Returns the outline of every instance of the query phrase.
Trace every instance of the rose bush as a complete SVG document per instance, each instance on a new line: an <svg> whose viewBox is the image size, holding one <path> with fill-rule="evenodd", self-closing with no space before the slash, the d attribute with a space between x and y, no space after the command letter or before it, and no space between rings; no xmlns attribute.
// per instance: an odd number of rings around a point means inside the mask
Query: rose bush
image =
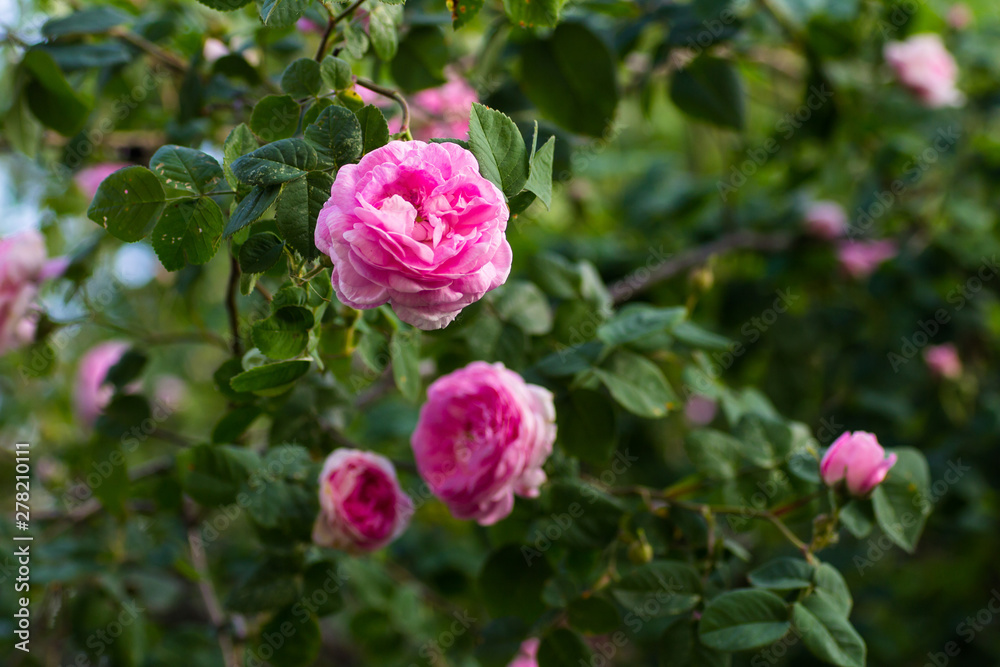
<svg viewBox="0 0 1000 667"><path fill-rule="evenodd" d="M995 664L1000 656L985 623L997 551L995 437L1000 411L995 202L1000 64L991 55L999 19L988 0L948 3L558 1L206 0L196 3L76 1L4 7L0 82L0 440L0 464L10 480L3 534L30 537L30 580L0 557L0 577L17 592L0 598L11 632L0 634L0 650L21 665L383 666L797 665Z"/></svg>

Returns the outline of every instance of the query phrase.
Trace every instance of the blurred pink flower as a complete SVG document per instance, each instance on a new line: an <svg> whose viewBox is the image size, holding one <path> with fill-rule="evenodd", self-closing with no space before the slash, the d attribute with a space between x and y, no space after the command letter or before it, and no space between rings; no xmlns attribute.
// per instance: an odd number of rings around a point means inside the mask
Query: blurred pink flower
<svg viewBox="0 0 1000 667"><path fill-rule="evenodd" d="M37 296L39 286L45 281L61 275L69 264L66 258L47 259L47 253L43 236L37 230L26 230L0 240L0 354L23 345L33 340L38 319L31 311L31 307Z"/></svg>
<svg viewBox="0 0 1000 667"><path fill-rule="evenodd" d="M206 38L203 48L203 56L206 62L211 63L229 54L230 50L226 44L215 38Z"/></svg>
<svg viewBox="0 0 1000 667"><path fill-rule="evenodd" d="M896 256L898 252L898 246L893 240L860 241L848 241L844 240L838 246L838 259L843 269L852 277L857 279L864 278L870 275L884 262Z"/></svg>
<svg viewBox="0 0 1000 667"><path fill-rule="evenodd" d="M842 236L846 233L848 225L846 213L841 205L832 201L816 201L809 206L805 214L804 221L806 228L810 234L825 240L831 240Z"/></svg>
<svg viewBox="0 0 1000 667"><path fill-rule="evenodd" d="M96 164L82 169L74 175L74 180L79 188L89 199L93 199L101 182L106 178L116 171L129 165L128 163L111 162Z"/></svg>
<svg viewBox="0 0 1000 667"><path fill-rule="evenodd" d="M973 14L969 6L964 3L956 3L949 8L946 17L947 23L953 28L957 30L962 30L968 27L973 21Z"/></svg>
<svg viewBox="0 0 1000 667"><path fill-rule="evenodd" d="M925 362L930 370L935 376L952 379L959 377L962 372L962 364L957 349L954 344L948 343L935 346L930 346L923 351Z"/></svg>
<svg viewBox="0 0 1000 667"><path fill-rule="evenodd" d="M109 370L117 364L129 348L129 344L121 341L111 341L97 345L84 354L80 362L74 392L75 411L79 422L88 425L92 425L114 396L114 387L106 381Z"/></svg>
<svg viewBox="0 0 1000 667"><path fill-rule="evenodd" d="M924 106L931 108L951 106L960 106L964 101L964 97L956 87L958 72L957 64L942 42L940 36L932 32L913 36L903 42L889 42L884 48L885 59L893 69L898 80L914 94Z"/></svg>
<svg viewBox="0 0 1000 667"><path fill-rule="evenodd" d="M685 404L685 416L690 423L701 426L711 423L714 419L717 413L718 405L717 401L706 396L696 394L690 397Z"/></svg>
<svg viewBox="0 0 1000 667"><path fill-rule="evenodd" d="M521 645L518 653L507 667L538 667L537 654L540 643L539 638L527 638Z"/></svg>
<svg viewBox="0 0 1000 667"><path fill-rule="evenodd" d="M326 27L307 17L301 17L296 23L296 29L301 32L306 33L312 32L318 34L324 34Z"/></svg>
<svg viewBox="0 0 1000 667"><path fill-rule="evenodd" d="M893 453L887 455L873 434L861 431L846 432L837 438L822 458L820 469L821 475L825 483L832 487L844 481L849 494L856 496L866 496L884 480L897 459L897 455Z"/></svg>
<svg viewBox="0 0 1000 667"><path fill-rule="evenodd" d="M411 129L414 138L426 141L435 138L449 138L468 139L469 119L473 103L478 102L478 96L476 92L463 77L450 70L447 74L448 82L440 87L424 90L415 94L413 98Z"/></svg>
<svg viewBox="0 0 1000 667"><path fill-rule="evenodd" d="M188 396L188 391L186 383L179 377L172 375L164 375L157 379L155 385L154 394L157 400L170 410L176 410L180 405Z"/></svg>
<svg viewBox="0 0 1000 667"><path fill-rule="evenodd" d="M376 550L386 545L405 531L413 511L412 501L401 489L392 463L383 456L362 450L341 448L333 451L325 461L319 480L320 512L314 525L313 540L320 545L356 553Z"/></svg>

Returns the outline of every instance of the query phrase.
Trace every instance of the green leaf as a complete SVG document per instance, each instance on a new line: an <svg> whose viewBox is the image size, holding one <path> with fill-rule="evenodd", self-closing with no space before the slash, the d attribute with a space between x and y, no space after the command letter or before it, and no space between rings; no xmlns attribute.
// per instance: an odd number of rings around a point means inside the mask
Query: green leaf
<svg viewBox="0 0 1000 667"><path fill-rule="evenodd" d="M148 362L148 356L140 350L135 348L130 348L122 356L117 363L108 370L105 377L105 382L111 383L115 388L122 389L137 379Z"/></svg>
<svg viewBox="0 0 1000 667"><path fill-rule="evenodd" d="M302 17L310 3L310 0L262 0L259 13L261 20L265 26L273 28L289 27L295 24L298 19Z"/></svg>
<svg viewBox="0 0 1000 667"><path fill-rule="evenodd" d="M211 438L213 443L228 443L236 441L263 412L259 406L253 405L241 405L226 413L217 423L213 429Z"/></svg>
<svg viewBox="0 0 1000 667"><path fill-rule="evenodd" d="M547 296L534 284L527 281L514 280L508 282L491 294L494 308L501 320L513 324L529 335L545 335L553 329L553 315Z"/></svg>
<svg viewBox="0 0 1000 667"><path fill-rule="evenodd" d="M548 39L528 41L522 48L521 59L520 84L525 93L544 115L569 131L596 137L603 136L614 117L619 97L615 72L615 60L605 43L586 26L575 23L564 23L559 25Z"/></svg>
<svg viewBox="0 0 1000 667"><path fill-rule="evenodd" d="M398 48L398 33L392 13L386 6L377 5L369 11L369 35L372 46L379 59L390 62L396 55Z"/></svg>
<svg viewBox="0 0 1000 667"><path fill-rule="evenodd" d="M149 419L151 411L147 400L139 395L117 394L103 410L96 422L95 427L98 432L109 438L116 439L124 439L129 436L134 436L133 428Z"/></svg>
<svg viewBox="0 0 1000 667"><path fill-rule="evenodd" d="M703 645L698 639L697 624L689 619L682 619L669 627L661 636L659 640L659 667L729 667L731 663L731 654L714 650Z"/></svg>
<svg viewBox="0 0 1000 667"><path fill-rule="evenodd" d="M735 478L740 468L742 443L728 434L712 429L705 428L690 432L685 439L684 445L686 453L699 471L712 479L725 480Z"/></svg>
<svg viewBox="0 0 1000 667"><path fill-rule="evenodd" d="M826 562L815 568L814 578L815 586L814 595L826 598L839 613L846 618L850 613L853 603L851 593L843 576L836 568Z"/></svg>
<svg viewBox="0 0 1000 667"><path fill-rule="evenodd" d="M291 361L283 361L256 367L233 376L230 381L230 385L235 392L260 392L270 390L284 389L309 371L311 364L309 360L295 360Z"/></svg>
<svg viewBox="0 0 1000 667"><path fill-rule="evenodd" d="M227 238L256 221L265 214L277 199L282 189L280 184L265 187L258 186L253 188L239 203L233 211L223 233Z"/></svg>
<svg viewBox="0 0 1000 667"><path fill-rule="evenodd" d="M166 206L152 233L151 240L153 248L164 267L169 271L180 270L189 264L198 265L207 263L218 250L223 229L223 215L221 209L213 200L206 198L198 198L169 202Z"/></svg>
<svg viewBox="0 0 1000 667"><path fill-rule="evenodd" d="M280 84L283 91L293 97L305 97L316 96L321 92L322 82L320 63L310 58L299 58L291 63L282 73Z"/></svg>
<svg viewBox="0 0 1000 667"><path fill-rule="evenodd" d="M684 321L677 324L672 331L672 335L681 342L691 347L710 350L728 350L733 343L728 339L705 329L689 321Z"/></svg>
<svg viewBox="0 0 1000 667"><path fill-rule="evenodd" d="M875 522L872 505L869 500L855 499L849 502L840 509L839 516L840 522L856 539L862 539L868 536L874 528Z"/></svg>
<svg viewBox="0 0 1000 667"><path fill-rule="evenodd" d="M820 596L810 595L800 602L794 602L792 616L794 625L806 647L818 658L824 662L842 667L864 667L866 663L866 647L864 641L846 618Z"/></svg>
<svg viewBox="0 0 1000 667"><path fill-rule="evenodd" d="M791 627L788 608L783 600L775 594L761 590L744 589L723 593L709 602L704 611L700 623L699 632L702 643L711 648L726 651L737 651L758 649L771 644L785 635Z"/></svg>
<svg viewBox="0 0 1000 667"><path fill-rule="evenodd" d="M293 180L316 168L318 164L317 152L304 139L283 139L266 145L234 161L232 167L234 174L239 181L250 185L267 186L283 183Z"/></svg>
<svg viewBox="0 0 1000 667"><path fill-rule="evenodd" d="M231 166L235 160L257 149L259 145L250 128L244 123L240 123L228 134L223 147L223 170L227 182L233 190L237 190L240 185L232 171Z"/></svg>
<svg viewBox="0 0 1000 667"><path fill-rule="evenodd" d="M552 176L555 142L555 136L551 136L538 152L533 152L529 160L529 176L524 186L525 190L534 194L549 209L551 205L552 189Z"/></svg>
<svg viewBox="0 0 1000 667"><path fill-rule="evenodd" d="M608 389L616 401L626 409L639 416L649 418L660 418L676 407L676 396L658 366L643 356L624 350L619 350L612 355L605 367L594 369L594 373Z"/></svg>
<svg viewBox="0 0 1000 667"><path fill-rule="evenodd" d="M351 65L348 62L340 58L328 55L324 58L320 64L320 72L323 83L332 90L343 90L349 88L353 85Z"/></svg>
<svg viewBox="0 0 1000 667"><path fill-rule="evenodd" d="M83 128L91 109L91 104L78 95L66 80L58 65L50 54L38 49L31 49L25 55L21 65L31 77L24 91L31 113L44 125L67 137L75 135Z"/></svg>
<svg viewBox="0 0 1000 667"><path fill-rule="evenodd" d="M469 143L470 149L478 161L481 174L496 185L509 197L513 197L521 191L528 178L528 160L523 138L512 120L503 113L488 108L478 103L474 103L470 118Z"/></svg>
<svg viewBox="0 0 1000 667"><path fill-rule="evenodd" d="M61 43L40 45L33 48L49 53L62 70L67 72L91 68L114 66L130 62L134 59L134 54L128 47L119 42L106 42L94 44L82 43L65 44Z"/></svg>
<svg viewBox="0 0 1000 667"><path fill-rule="evenodd" d="M225 607L235 612L250 614L274 610L292 603L300 596L299 587L296 581L294 563L282 558L270 558L260 564L244 579L231 590L225 601Z"/></svg>
<svg viewBox="0 0 1000 667"><path fill-rule="evenodd" d="M342 29L345 42L345 47L349 55L355 60L359 60L363 58L369 47L369 40L367 34L354 22L344 24Z"/></svg>
<svg viewBox="0 0 1000 667"><path fill-rule="evenodd" d="M780 464L787 458L791 451L793 440L791 429L784 423L769 419L765 419L755 414L747 414L742 417L734 430L734 434L742 444L743 455L754 465L764 468L771 468Z"/></svg>
<svg viewBox="0 0 1000 667"><path fill-rule="evenodd" d="M266 143L282 139L288 139L294 135L299 124L300 108L291 95L268 95L259 101L255 106L251 114L250 127L256 135L260 137Z"/></svg>
<svg viewBox="0 0 1000 667"><path fill-rule="evenodd" d="M560 10L567 0L503 0L505 12L514 24L523 27L530 27L541 26L552 27L558 23Z"/></svg>
<svg viewBox="0 0 1000 667"><path fill-rule="evenodd" d="M239 254L239 262L242 273L262 273L270 269L281 256L284 245L282 239L272 232L263 232L252 236L241 246Z"/></svg>
<svg viewBox="0 0 1000 667"><path fill-rule="evenodd" d="M453 28L457 30L470 22L479 12L484 4L484 0L447 0L447 5L451 12L453 24Z"/></svg>
<svg viewBox="0 0 1000 667"><path fill-rule="evenodd" d="M557 432L558 441L565 452L582 460L596 465L607 462L614 452L617 442L617 428L615 410L609 399L600 392L582 389L572 391L556 401L557 422L559 426Z"/></svg>
<svg viewBox="0 0 1000 667"><path fill-rule="evenodd" d="M197 502L206 506L220 505L233 502L239 489L246 481L252 471L256 470L260 462L256 453L245 448L225 445L207 445L203 444L190 447L179 452L176 458L180 483L185 492Z"/></svg>
<svg viewBox="0 0 1000 667"><path fill-rule="evenodd" d="M223 177L223 169L212 156L197 150L175 145L166 145L157 150L150 160L150 168L163 182L168 189L205 195L212 191Z"/></svg>
<svg viewBox="0 0 1000 667"><path fill-rule="evenodd" d="M399 43L397 53L391 64L392 79L406 92L412 92L445 84L444 67L448 63L449 55L442 30L432 26L418 26L411 29Z"/></svg>
<svg viewBox="0 0 1000 667"><path fill-rule="evenodd" d="M772 560L749 573L748 578L751 584L756 587L780 591L788 591L812 587L815 570L814 566L802 559L783 557Z"/></svg>
<svg viewBox="0 0 1000 667"><path fill-rule="evenodd" d="M101 183L87 213L89 218L106 229L113 236L123 241L134 242L141 240L152 230L165 206L165 194L158 178L150 170L140 166L129 166L114 172Z"/></svg>
<svg viewBox="0 0 1000 667"><path fill-rule="evenodd" d="M200 3L205 6L218 11L234 11L249 4L252 0L196 0Z"/></svg>
<svg viewBox="0 0 1000 667"><path fill-rule="evenodd" d="M389 143L390 135L387 122L381 110L372 105L368 105L356 112L362 132L362 144L361 153L366 154Z"/></svg>
<svg viewBox="0 0 1000 667"><path fill-rule="evenodd" d="M693 118L721 126L741 130L745 123L744 91L740 76L735 66L728 61L702 54L687 67L676 72L673 77L670 87L670 98L679 109Z"/></svg>
<svg viewBox="0 0 1000 667"><path fill-rule="evenodd" d="M621 625L621 618L616 607L609 602L599 597L590 597L576 600L567 606L567 616L571 627L584 634L591 635L598 635L611 633Z"/></svg>
<svg viewBox="0 0 1000 667"><path fill-rule="evenodd" d="M927 461L922 453L912 448L898 448L889 451L897 454L897 462L890 470L885 480L875 490L872 496L873 505L876 521L884 533L895 543L909 553L913 553L931 510L931 504L926 501L929 496L931 479Z"/></svg>
<svg viewBox="0 0 1000 667"><path fill-rule="evenodd" d="M315 244L315 229L319 213L325 203L329 198L334 178L325 172L310 172L305 176L285 184L282 188L275 214L275 221L279 232L291 248L308 260L320 256Z"/></svg>
<svg viewBox="0 0 1000 667"><path fill-rule="evenodd" d="M403 395L411 402L416 402L420 395L422 386L419 368L421 341L420 331L416 329L394 330L390 344L393 376L397 387Z"/></svg>
<svg viewBox="0 0 1000 667"><path fill-rule="evenodd" d="M621 519L625 511L623 504L617 499L582 481L563 479L551 483L548 504L549 514L537 521L535 534L556 535L559 542L572 549L596 549L604 547L617 537Z"/></svg>
<svg viewBox="0 0 1000 667"><path fill-rule="evenodd" d="M130 20L130 16L111 7L96 7L80 10L66 16L48 20L41 28L41 33L45 38L50 39L72 35L80 35L102 33L107 31Z"/></svg>
<svg viewBox="0 0 1000 667"><path fill-rule="evenodd" d="M685 562L666 560L656 560L638 567L624 575L614 586L614 596L628 609L642 608L647 602L656 601L655 615L660 616L668 616L687 612L696 606L701 600L702 588L700 576L693 566Z"/></svg>
<svg viewBox="0 0 1000 667"><path fill-rule="evenodd" d="M345 578L334 561L327 560L314 563L307 568L303 574L303 590L309 593L310 599L314 606L314 613L320 617L336 613L343 607L344 603L341 588Z"/></svg>
<svg viewBox="0 0 1000 667"><path fill-rule="evenodd" d="M512 616L532 624L545 609L546 605L542 602L541 595L544 583L553 573L545 558L535 558L529 565L519 546L512 544L501 547L487 558L478 576L478 584L483 603L492 617L497 618Z"/></svg>
<svg viewBox="0 0 1000 667"><path fill-rule="evenodd" d="M628 304L612 318L598 327L597 332L597 337L610 345L618 345L632 342L640 339L650 334L672 330L674 326L685 320L688 311L683 307L664 308L643 304Z"/></svg>
<svg viewBox="0 0 1000 667"><path fill-rule="evenodd" d="M259 644L254 648L254 655L261 655L261 649L268 648L265 654L272 656L267 661L275 667L300 667L313 664L317 659L321 646L321 634L318 620L313 614L304 612L302 604L293 604L281 610L261 628ZM267 637L287 637L287 639L275 646L273 640L269 642Z"/></svg>
<svg viewBox="0 0 1000 667"><path fill-rule="evenodd" d="M577 667L581 665L590 665L592 656L591 652L580 636L567 628L557 628L542 639L538 651L538 667Z"/></svg>
<svg viewBox="0 0 1000 667"><path fill-rule="evenodd" d="M288 359L300 355L305 349L308 342L309 332L315 324L313 313L306 308L295 306L288 306L276 310L270 317L254 324L252 328L252 338L255 346L271 359Z"/></svg>
<svg viewBox="0 0 1000 667"><path fill-rule="evenodd" d="M360 158L364 141L358 116L346 108L338 106L331 106L322 110L315 122L304 129L304 137L329 164L339 167L345 164L355 162Z"/></svg>

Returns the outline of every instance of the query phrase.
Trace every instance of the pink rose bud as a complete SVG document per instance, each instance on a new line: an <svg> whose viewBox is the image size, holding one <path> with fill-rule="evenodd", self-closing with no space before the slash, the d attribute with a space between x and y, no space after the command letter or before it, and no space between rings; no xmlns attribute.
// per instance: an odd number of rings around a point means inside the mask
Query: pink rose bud
<svg viewBox="0 0 1000 667"><path fill-rule="evenodd" d="M890 42L884 48L884 57L895 73L897 79L915 95L924 106L931 108L951 106L960 106L964 101L964 97L956 87L958 68L952 56L947 50L937 34L927 33L915 35L902 42Z"/></svg>
<svg viewBox="0 0 1000 667"><path fill-rule="evenodd" d="M884 480L897 459L897 455L891 452L886 458L886 453L873 434L861 431L844 433L835 440L822 459L820 467L821 476L827 485L833 487L845 480L848 492L854 496L866 496Z"/></svg>
<svg viewBox="0 0 1000 667"><path fill-rule="evenodd" d="M969 6L964 3L958 3L951 6L948 11L946 17L947 23L953 28L957 30L962 30L968 27L973 21L973 14Z"/></svg>
<svg viewBox="0 0 1000 667"><path fill-rule="evenodd" d="M868 277L884 262L896 256L898 248L895 242L890 240L879 240L877 241L842 241L838 246L838 258L841 266L847 274L856 279Z"/></svg>
<svg viewBox="0 0 1000 667"><path fill-rule="evenodd" d="M538 667L537 654L540 643L539 638L528 638L522 643L518 652L508 667Z"/></svg>
<svg viewBox="0 0 1000 667"><path fill-rule="evenodd" d="M469 120L473 104L479 101L475 89L471 87L465 79L453 71L447 73L448 82L440 87L420 91L413 96L411 130L414 138L426 141L435 138L451 138L468 139Z"/></svg>
<svg viewBox="0 0 1000 667"><path fill-rule="evenodd" d="M685 404L685 416L691 424L702 426L711 423L717 414L718 404L714 399L701 395L692 395Z"/></svg>
<svg viewBox="0 0 1000 667"><path fill-rule="evenodd" d="M61 274L68 263L64 258L48 260L44 238L37 230L26 230L0 240L0 354L19 347L34 339L37 317L30 309L37 295L40 284Z"/></svg>
<svg viewBox="0 0 1000 667"><path fill-rule="evenodd" d="M83 355L79 366L74 393L75 412L81 424L92 425L113 397L114 387L106 381L108 372L118 363L129 348L129 344L117 340L96 345Z"/></svg>
<svg viewBox="0 0 1000 667"><path fill-rule="evenodd" d="M384 457L371 452L342 448L333 451L326 459L319 480L320 513L314 526L312 538L319 545L343 550L355 553L373 551L385 546L405 531L413 512L412 500L401 490L393 464Z"/></svg>
<svg viewBox="0 0 1000 667"><path fill-rule="evenodd" d="M925 348L924 355L925 362L933 375L939 377L953 379L959 377L962 372L962 364L956 347L950 343L940 345Z"/></svg>
<svg viewBox="0 0 1000 667"><path fill-rule="evenodd" d="M101 182L113 173L120 169L130 165L126 163L111 162L113 163L102 163L87 167L81 170L74 175L74 180L78 187L89 199L93 199L96 194Z"/></svg>
<svg viewBox="0 0 1000 667"><path fill-rule="evenodd" d="M418 470L432 492L446 504L454 516L460 519L473 519L482 525L490 525L504 518L513 510L514 494L535 498L546 479L542 466L551 453L556 434L553 394L544 388L526 383L521 376L499 364L476 361L437 380L428 388L428 400L423 406L411 441Z"/></svg>
<svg viewBox="0 0 1000 667"><path fill-rule="evenodd" d="M804 220L805 226L809 233L824 240L831 240L842 236L846 233L848 225L847 216L843 208L838 203L830 201L818 201L811 204L806 211Z"/></svg>
<svg viewBox="0 0 1000 667"><path fill-rule="evenodd" d="M318 216L314 244L333 261L332 284L340 301L355 309L370 309L389 302L401 320L425 330L440 329L452 322L461 310L505 282L511 268L511 250L505 234L509 213L502 191L481 175L473 153L453 143L429 144L419 141L395 141L364 156L358 164L346 164L338 171L331 195Z"/></svg>

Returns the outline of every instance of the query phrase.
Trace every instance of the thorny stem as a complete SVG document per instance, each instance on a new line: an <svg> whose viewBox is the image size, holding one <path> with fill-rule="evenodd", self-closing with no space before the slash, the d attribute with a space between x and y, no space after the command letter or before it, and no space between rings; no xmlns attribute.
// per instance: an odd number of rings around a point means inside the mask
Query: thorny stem
<svg viewBox="0 0 1000 667"><path fill-rule="evenodd" d="M409 136L410 113L408 105L405 99L399 92L379 85L367 79L360 77L355 77L356 84L372 91L393 99L401 106L402 112L402 123L400 129L400 135Z"/></svg>

